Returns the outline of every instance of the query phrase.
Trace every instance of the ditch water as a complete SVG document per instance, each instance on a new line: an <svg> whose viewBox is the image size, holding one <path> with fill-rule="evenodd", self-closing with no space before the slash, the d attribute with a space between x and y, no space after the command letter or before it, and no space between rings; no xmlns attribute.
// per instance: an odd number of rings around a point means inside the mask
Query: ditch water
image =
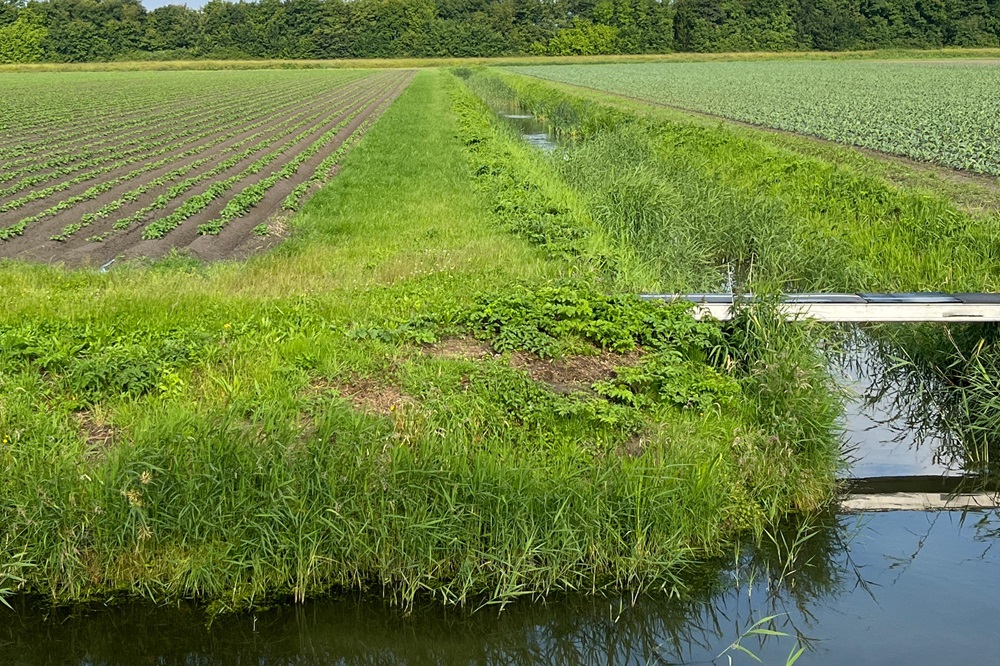
<svg viewBox="0 0 1000 666"><path fill-rule="evenodd" d="M553 152L560 148L570 145L570 140L565 137L559 136L552 125L515 106L511 106L499 110L494 109L498 116L512 129L519 134L526 143L545 152Z"/></svg>
<svg viewBox="0 0 1000 666"><path fill-rule="evenodd" d="M996 663L1000 649L995 612L1000 593L1000 514L992 508L960 511L844 511L828 515L789 559L788 550L797 533L713 567L692 596L682 601L654 595L637 599L578 597L510 605L501 612L489 608L473 613L429 607L406 613L371 600L319 601L209 620L196 606L157 607L139 603L88 609L55 609L19 599L13 611L0 608L0 665L122 666L136 664L199 666L235 664L314 666L337 664L751 664L785 664L799 649L805 649L796 664L905 664ZM871 339L858 329L830 363L849 395L844 422L848 475L866 492L874 495L919 490L962 478L964 461L932 401ZM507 117L540 150L555 150L560 145L540 121L513 112Z"/></svg>

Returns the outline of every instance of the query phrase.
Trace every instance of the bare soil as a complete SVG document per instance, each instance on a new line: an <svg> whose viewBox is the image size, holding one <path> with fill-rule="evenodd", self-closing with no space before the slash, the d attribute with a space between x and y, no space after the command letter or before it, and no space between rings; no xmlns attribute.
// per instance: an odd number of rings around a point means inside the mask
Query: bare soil
<svg viewBox="0 0 1000 666"><path fill-rule="evenodd" d="M448 338L436 343L424 346L422 350L425 354L438 358L473 360L480 360L496 356L493 349L487 343L468 337Z"/></svg>
<svg viewBox="0 0 1000 666"><path fill-rule="evenodd" d="M589 392L593 383L614 377L618 368L634 366L641 362L643 355L642 349L623 354L595 349L593 355L576 355L555 359L545 359L527 352L516 352L510 355L510 366L523 371L536 382L545 384L558 393ZM490 345L470 337L446 338L433 344L423 346L422 353L439 358L470 360L482 360L499 356Z"/></svg>
<svg viewBox="0 0 1000 666"><path fill-rule="evenodd" d="M117 260L160 258L176 250L207 261L241 258L276 245L287 228L286 212L280 210L283 200L296 186L312 177L318 165L356 132L365 121L378 117L412 80L413 72L382 72L333 88L291 107L276 105L277 114L265 124L220 141L223 130L203 136L199 143L182 146L171 152L178 159L126 181L94 197L28 225L23 235L0 242L0 257L78 266L102 266ZM359 110L358 114L314 156L301 165L293 177L279 181L247 216L231 221L217 236L199 234L198 225L216 218L232 197L247 187L275 173L325 133ZM205 192L212 184L240 173L259 158L305 130L308 134L260 171L233 185L224 195L159 239L143 240L142 235L146 225L171 214L189 198ZM273 143L224 171L196 185L141 223L120 231L113 228L116 221L130 216L151 203L178 182L210 171L234 155L269 136L276 138ZM159 185L104 219L95 221L62 241L50 240L67 226L119 199L129 191L206 157L208 161L173 181ZM0 216L0 229L87 191L98 182L88 181ZM133 171L149 160L137 155L135 163L101 176L102 183ZM292 131L287 121L297 114L303 114L296 122L318 112L318 116L309 124ZM231 153L224 152L252 134L265 132ZM266 236L257 236L253 230L263 222L273 231ZM191 156L180 156L195 145L204 145L204 149ZM257 118L247 118L247 126Z"/></svg>
<svg viewBox="0 0 1000 666"><path fill-rule="evenodd" d="M310 384L309 393L313 395L334 394L347 399L358 410L365 413L388 416L405 407L414 403L413 399L408 396L396 385L376 381L369 378L355 378L345 382L332 382L320 379L315 380Z"/></svg>
<svg viewBox="0 0 1000 666"><path fill-rule="evenodd" d="M109 424L99 415L89 410L86 410L75 414L80 434L86 442L87 448L86 456L91 459L103 458L118 438L118 432L113 426Z"/></svg>
<svg viewBox="0 0 1000 666"><path fill-rule="evenodd" d="M617 368L637 365L641 360L643 354L639 351L623 354L603 351L595 355L579 355L556 359L546 359L524 352L514 353L511 357L511 366L524 371L535 381L546 384L555 392L560 393L587 392L594 383L614 377Z"/></svg>

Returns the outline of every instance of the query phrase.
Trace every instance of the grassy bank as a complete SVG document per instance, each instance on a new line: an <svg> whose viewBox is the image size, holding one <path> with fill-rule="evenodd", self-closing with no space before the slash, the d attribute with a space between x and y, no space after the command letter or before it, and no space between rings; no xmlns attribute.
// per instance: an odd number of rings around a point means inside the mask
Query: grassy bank
<svg viewBox="0 0 1000 666"><path fill-rule="evenodd" d="M152 265L132 264L104 273L0 262L0 590L42 594L60 602L139 595L159 600L193 596L222 609L351 589L383 594L403 604L422 594L450 603L500 601L564 590L673 588L686 563L722 553L742 534L759 534L791 510L811 510L831 497L835 446L829 432L836 411L817 358L803 344L803 330L753 317L731 328L695 323L682 309L657 307L608 291L645 281L550 164L539 161L449 74L424 71L346 159L342 172L291 221L294 236L278 250L243 264L202 265L179 256Z"/></svg>
<svg viewBox="0 0 1000 666"><path fill-rule="evenodd" d="M756 291L906 291L997 292L1000 275L1000 196L995 184L960 173L870 154L828 142L739 125L582 88L493 71L467 73L470 87L497 106L519 105L551 122L562 135L584 139L550 162L564 183L580 194L580 206L589 212L612 244L633 261L632 275L647 275L656 289L667 291L716 291L730 275L738 288ZM953 431L972 468L986 470L996 445L999 358L995 326L964 325L885 326L873 332L891 357L891 381L921 393Z"/></svg>
<svg viewBox="0 0 1000 666"><path fill-rule="evenodd" d="M734 267L759 287L796 291L997 291L1000 220L995 210L973 211L950 198L952 183L935 184L916 175L898 187L889 177L895 168L828 143L808 150L809 142L630 101L593 91L586 91L487 69L471 77L470 83L481 95L498 103L516 103L551 122L563 134L588 139L557 162L564 181L589 196L588 204L603 228L616 230L618 244L632 249L662 279L661 286L682 290L712 290L723 282L727 268Z"/></svg>

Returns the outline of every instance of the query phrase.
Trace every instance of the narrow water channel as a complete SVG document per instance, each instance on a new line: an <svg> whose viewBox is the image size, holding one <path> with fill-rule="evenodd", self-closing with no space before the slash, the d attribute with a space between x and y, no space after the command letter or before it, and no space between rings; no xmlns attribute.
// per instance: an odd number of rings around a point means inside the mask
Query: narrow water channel
<svg viewBox="0 0 1000 666"><path fill-rule="evenodd" d="M156 607L140 603L82 609L56 609L19 598L13 611L0 608L0 665L156 666L387 664L751 664L784 664L802 648L798 664L904 665L997 664L1000 645L995 616L1000 587L1000 513L993 508L960 511L845 511L828 515L791 558L787 548L801 532L788 534L773 545L718 565L692 596L683 602L658 596L636 599L575 597L468 612L429 607L406 613L371 600L319 601L209 620L196 606ZM847 475L869 495L884 496L963 476L965 463L931 399L897 370L893 358L858 330L840 354L832 355L832 368L849 394L844 422ZM555 135L535 119L510 111L506 119L542 151L559 148Z"/></svg>
<svg viewBox="0 0 1000 666"><path fill-rule="evenodd" d="M526 143L545 152L552 152L560 148L570 145L570 141L564 137L559 136L552 125L541 120L519 108L513 106L496 110L497 115L510 127L519 134Z"/></svg>
<svg viewBox="0 0 1000 666"><path fill-rule="evenodd" d="M197 666L232 664L323 666L334 664L729 664L758 663L730 644L737 640L766 664L784 664L790 652L807 647L798 664L842 665L996 663L995 601L1000 595L1000 549L992 548L1000 534L1000 517L993 513L903 512L843 515L812 539L802 561L813 560L779 580L780 557L768 576L767 557L750 558L720 576L716 590L686 604L659 598L559 600L543 604L514 604L502 612L487 609L468 616L437 609L420 609L409 615L373 602L313 602L301 607L286 606L254 614L220 617L208 628L204 614L190 606L160 608L139 604L83 611L47 611L22 604L15 613L0 613L0 664L34 666L43 664ZM763 627L786 635L750 635L757 622L773 616Z"/></svg>

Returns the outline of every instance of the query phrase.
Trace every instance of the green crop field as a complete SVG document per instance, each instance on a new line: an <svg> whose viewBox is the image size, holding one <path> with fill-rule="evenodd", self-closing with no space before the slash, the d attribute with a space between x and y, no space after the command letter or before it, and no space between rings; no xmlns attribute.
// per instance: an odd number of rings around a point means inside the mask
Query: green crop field
<svg viewBox="0 0 1000 666"><path fill-rule="evenodd" d="M57 73L46 75L2 75L0 107L0 256L80 264L102 264L120 256L159 257L174 248L187 248L192 255L214 260L270 245L281 214L296 210L409 81L406 72L350 71L261 71L251 72Z"/></svg>
<svg viewBox="0 0 1000 666"><path fill-rule="evenodd" d="M918 62L855 61L849 62L761 61L755 62L659 63L516 67L518 72L547 79L589 87L746 122L796 132L979 173L1000 175L1000 68L987 62Z"/></svg>

